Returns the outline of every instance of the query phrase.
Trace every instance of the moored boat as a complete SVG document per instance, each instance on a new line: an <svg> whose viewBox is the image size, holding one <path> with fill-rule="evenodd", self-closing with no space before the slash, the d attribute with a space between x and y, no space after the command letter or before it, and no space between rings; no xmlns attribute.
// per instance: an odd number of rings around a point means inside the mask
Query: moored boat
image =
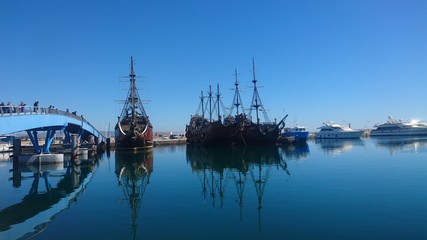
<svg viewBox="0 0 427 240"><path fill-rule="evenodd" d="M370 135L375 137L378 136L427 136L427 123L416 121L410 121L396 120L389 116L387 123L379 124L375 125L375 129L371 130Z"/></svg>
<svg viewBox="0 0 427 240"><path fill-rule="evenodd" d="M12 151L13 143L13 137L11 136L0 136L0 153L5 152L10 152Z"/></svg>
<svg viewBox="0 0 427 240"><path fill-rule="evenodd" d="M338 124L331 122L323 122L324 125L318 128L319 130L320 131L315 133L315 138L318 139L355 139L359 138L363 135L363 131L361 130L355 130L349 127L342 126Z"/></svg>
<svg viewBox="0 0 427 240"><path fill-rule="evenodd" d="M295 127L289 128L284 128L282 133L280 134L280 138L284 139L286 141L302 143L307 141L309 137L309 131L307 131L305 126L301 126L297 125Z"/></svg>
<svg viewBox="0 0 427 240"><path fill-rule="evenodd" d="M233 145L273 145L277 143L281 131L285 126L285 122L284 122L287 117L287 115L283 118L278 123L269 121L266 111L263 105L260 97L258 92L256 76L255 75L255 65L254 58L252 62L253 68L253 95L250 110L247 116L243 113L236 116L236 125L234 129L233 138ZM252 122L252 111L255 110L255 114L256 122ZM260 122L260 111L264 117L264 122ZM238 95L237 83L236 79L236 92ZM240 99L235 97L234 99ZM235 103L232 104L236 105Z"/></svg>
<svg viewBox="0 0 427 240"><path fill-rule="evenodd" d="M136 86L136 76L134 70L134 64L133 57L131 57L131 68L129 76L130 78L130 85L127 97L125 101L121 114L118 118L118 121L115 127L115 145L116 149L140 149L153 147L153 127L143 106Z"/></svg>
<svg viewBox="0 0 427 240"><path fill-rule="evenodd" d="M201 111L202 111L201 115L197 114L191 117L189 125L186 125L186 134L187 143L191 144L208 146L213 145L231 145L231 130L230 126L225 126L222 122L220 112L220 107L221 103L220 98L219 85L217 85L217 90L216 99L212 106L213 98L213 94L210 86L209 90L208 101L209 107L205 107L203 92L201 92L200 103ZM205 119L205 109L208 109L209 119ZM214 121L213 116L214 110L217 111L217 119Z"/></svg>

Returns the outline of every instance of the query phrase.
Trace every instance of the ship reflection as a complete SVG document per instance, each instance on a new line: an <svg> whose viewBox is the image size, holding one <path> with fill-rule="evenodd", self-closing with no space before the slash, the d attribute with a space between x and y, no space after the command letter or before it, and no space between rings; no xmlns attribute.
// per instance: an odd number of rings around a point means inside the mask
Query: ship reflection
<svg viewBox="0 0 427 240"><path fill-rule="evenodd" d="M225 195L229 180L231 179L237 193L240 210L240 220L243 221L243 215L245 188L249 186L254 186L257 197L258 220L259 230L261 230L261 210L263 206L263 198L266 185L270 176L270 172L272 168L283 170L288 175L290 175L286 162L279 152L278 147L274 146L250 147L251 148L241 147L232 148L224 147L199 147L187 146L186 154L187 158L187 162L191 165L192 169L199 176L202 187L202 195L205 200L211 199L212 203L212 207L217 207L218 203L220 208L223 208Z"/></svg>
<svg viewBox="0 0 427 240"><path fill-rule="evenodd" d="M299 143L283 145L278 146L281 153L288 159L303 160L307 158L310 152L309 146L308 144L304 142L305 143Z"/></svg>
<svg viewBox="0 0 427 240"><path fill-rule="evenodd" d="M388 149L391 155L393 155L399 152L416 152L414 153L422 152L426 152L427 150L427 137L376 137L378 138L373 138L371 139L375 142L375 146Z"/></svg>
<svg viewBox="0 0 427 240"><path fill-rule="evenodd" d="M138 214L147 185L150 183L150 177L153 170L153 149L148 149L146 150L137 152L129 151L115 151L115 170L118 180L118 185L123 189L124 199L128 203L131 210L131 233L132 239L136 239L137 223Z"/></svg>
<svg viewBox="0 0 427 240"><path fill-rule="evenodd" d="M81 191L83 191L93 176L94 165L77 165L72 162L65 162L60 164L53 164L37 166L15 166L12 170L13 176L8 180L12 180L13 187L17 188L28 187L26 183L32 182L27 195L23 197L20 202L5 208L0 211L0 239L11 239L30 238L35 235L44 230L56 214L69 207L71 203L76 200Z"/></svg>
<svg viewBox="0 0 427 240"><path fill-rule="evenodd" d="M359 139L316 139L315 141L316 145L319 145L322 150L328 155L330 155L334 156L339 155L344 152L348 152L352 150L354 146L363 146L364 144L363 140Z"/></svg>

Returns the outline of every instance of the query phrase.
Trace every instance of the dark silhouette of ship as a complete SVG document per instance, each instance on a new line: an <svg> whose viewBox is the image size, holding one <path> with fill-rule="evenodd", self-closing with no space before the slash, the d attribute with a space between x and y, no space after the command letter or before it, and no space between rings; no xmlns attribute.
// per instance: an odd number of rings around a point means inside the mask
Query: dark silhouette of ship
<svg viewBox="0 0 427 240"><path fill-rule="evenodd" d="M124 104L121 114L118 118L118 121L115 127L115 145L116 149L140 149L153 147L153 127L143 106L136 87L136 76L134 70L134 64L133 57L131 57L131 68L129 76L130 78L130 85L127 97Z"/></svg>
<svg viewBox="0 0 427 240"><path fill-rule="evenodd" d="M215 102L213 99L213 95L211 85L209 89L208 101L206 105L209 105L208 110L209 115L209 119L205 118L205 103L204 101L205 97L202 90L200 98L201 99L200 104L202 114L197 114L191 117L189 125L186 126L186 136L187 142L191 144L204 145L231 145L231 139L230 137L232 129L228 126L226 126L222 123L220 111L221 104L219 88L219 85L217 85L217 92ZM215 121L213 118L214 110L217 111L217 118Z"/></svg>
<svg viewBox="0 0 427 240"><path fill-rule="evenodd" d="M231 145L235 146L244 145L276 145L281 130L285 127L285 120L287 115L278 123L269 121L268 117L264 108L258 92L257 81L255 75L255 64L253 59L253 95L251 104L248 115L246 114L240 97L239 84L237 78L237 70L235 70L235 92L231 109L229 114L221 122L221 116L219 113L220 102L219 86L218 89L217 98L214 105L218 108L218 119L214 121L212 119L211 109L212 93L209 93L210 119L206 119L204 114L205 108L203 91L201 97L201 101L202 115L197 114L191 117L190 124L186 126L186 132L187 142L191 144L212 145ZM263 122L260 121L260 113L263 113L265 121ZM256 120L252 121L252 111L254 111ZM236 108L236 114L233 114Z"/></svg>

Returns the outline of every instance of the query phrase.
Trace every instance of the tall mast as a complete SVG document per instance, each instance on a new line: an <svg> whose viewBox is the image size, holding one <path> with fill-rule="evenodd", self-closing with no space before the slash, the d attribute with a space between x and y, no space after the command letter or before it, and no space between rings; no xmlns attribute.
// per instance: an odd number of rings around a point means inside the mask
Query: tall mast
<svg viewBox="0 0 427 240"><path fill-rule="evenodd" d="M252 107L254 107L256 111L256 115L257 123L258 124L260 123L259 114L259 110L258 110L261 105L258 102L258 97L259 99L257 88L257 84L256 86L257 81L255 75L255 68L254 57L253 60L253 79L252 81L254 85L254 90L252 103Z"/></svg>
<svg viewBox="0 0 427 240"><path fill-rule="evenodd" d="M135 78L136 76L134 70L134 63L133 56L131 56L131 71L129 75L130 76L131 90L130 96L131 100L131 107L132 119L134 123L135 121L135 91L136 93Z"/></svg>
<svg viewBox="0 0 427 240"><path fill-rule="evenodd" d="M219 83L217 83L217 96L216 94L217 98L217 106L218 116L218 120L221 121L220 106L220 94L219 87Z"/></svg>
<svg viewBox="0 0 427 240"><path fill-rule="evenodd" d="M120 116L119 119L122 120L129 118L131 119L131 122L137 122L137 118L141 118L148 122L149 120L141 101L136 84L136 76L134 66L134 60L132 55L131 58L129 80L130 84L126 98L124 101L124 105Z"/></svg>
<svg viewBox="0 0 427 240"><path fill-rule="evenodd" d="M235 74L234 72L235 80L235 84L234 82L235 87L235 91L233 101L231 108L230 115L232 115L234 107L236 107L236 115L239 115L239 109L240 105L242 109L242 113L244 112L244 108L242 102L239 89L239 84L237 74L237 69L235 69Z"/></svg>
<svg viewBox="0 0 427 240"><path fill-rule="evenodd" d="M209 94L208 92L209 96L209 121L212 122L212 94L213 96L211 85L209 85Z"/></svg>
<svg viewBox="0 0 427 240"><path fill-rule="evenodd" d="M254 86L253 87L254 89L250 112L253 109L257 110L256 111L257 124L261 123L260 122L259 115L259 110L261 110L263 112L265 121L269 122L268 116L267 115L260 98L259 95L257 88L257 82L255 74L256 70L255 69L254 57L253 60L253 79L252 81Z"/></svg>
<svg viewBox="0 0 427 240"><path fill-rule="evenodd" d="M203 89L201 92L200 100L201 98L202 113L202 117L203 119L205 115L204 102Z"/></svg>

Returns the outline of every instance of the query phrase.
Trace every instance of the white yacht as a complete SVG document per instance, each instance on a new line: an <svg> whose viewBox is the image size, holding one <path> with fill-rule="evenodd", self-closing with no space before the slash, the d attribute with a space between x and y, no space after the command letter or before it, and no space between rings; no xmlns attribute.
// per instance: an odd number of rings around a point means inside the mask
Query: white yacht
<svg viewBox="0 0 427 240"><path fill-rule="evenodd" d="M12 139L10 136L0 136L0 153L7 152L11 152L13 144Z"/></svg>
<svg viewBox="0 0 427 240"><path fill-rule="evenodd" d="M416 121L410 121L396 120L389 116L387 122L382 124L378 124L374 126L375 128L370 132L370 136L427 136L427 123Z"/></svg>
<svg viewBox="0 0 427 240"><path fill-rule="evenodd" d="M345 127L335 123L329 122L330 123L323 122L324 125L318 128L319 130L320 131L315 133L315 138L318 139L356 139L361 137L364 131L360 130L355 130L349 127Z"/></svg>

